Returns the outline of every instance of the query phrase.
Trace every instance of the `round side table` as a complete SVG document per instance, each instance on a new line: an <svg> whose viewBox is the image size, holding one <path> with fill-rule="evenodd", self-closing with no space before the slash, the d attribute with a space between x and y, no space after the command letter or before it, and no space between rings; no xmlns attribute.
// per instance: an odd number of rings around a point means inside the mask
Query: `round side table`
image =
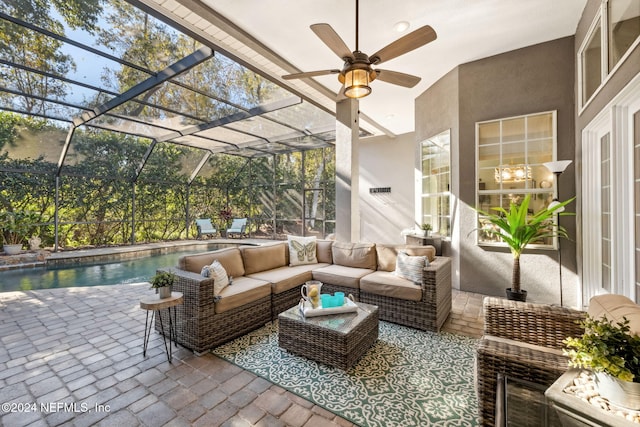
<svg viewBox="0 0 640 427"><path fill-rule="evenodd" d="M161 299L157 297L146 297L140 300L140 307L146 311L145 332L143 351L143 356L146 356L146 351L154 320L159 318L165 349L169 362L172 362L172 341L174 341L177 348L176 313L176 306L183 303L183 294L179 292L172 292L171 296L167 298ZM167 308L169 323L169 344L168 347L162 319L159 311ZM149 323L149 312L152 311L152 317ZM173 319L172 317L173 310Z"/></svg>

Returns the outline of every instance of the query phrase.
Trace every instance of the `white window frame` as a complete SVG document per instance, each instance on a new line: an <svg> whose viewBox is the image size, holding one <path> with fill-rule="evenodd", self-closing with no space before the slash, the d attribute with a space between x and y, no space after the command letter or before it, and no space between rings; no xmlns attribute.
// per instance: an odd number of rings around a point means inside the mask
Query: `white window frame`
<svg viewBox="0 0 640 427"><path fill-rule="evenodd" d="M475 163L476 175L475 182L479 184L479 172L480 168L479 149L480 140L479 135L479 130L481 125L494 122L502 122L522 118L537 116L543 114L552 114L552 161L557 161L557 110L550 110L510 117L501 118L479 122L476 122L475 136L476 142L475 150L476 154ZM475 193L475 206L481 206L480 197L487 194L507 194L515 191L513 190L480 190L476 184ZM507 247L506 243L500 241L492 242L479 240L480 233L476 231L476 245L488 247ZM531 244L527 247L533 249L553 250L557 250L558 246L557 237L552 239L552 244ZM549 193L549 189L532 188L514 190L519 194L545 194ZM557 183L554 178L551 189L555 198L557 194ZM476 213L476 222L479 224L480 215Z"/></svg>
<svg viewBox="0 0 640 427"><path fill-rule="evenodd" d="M611 166L610 170L612 218L610 226L611 242L611 293L624 295L635 301L638 297L635 286L635 233L630 231L635 229L635 224L633 164L634 160L633 145L628 142L633 138L633 114L640 110L640 75L638 75L582 130L582 196L581 235L582 243L581 294L578 303L587 306L592 296L606 292L601 285L601 247L600 242L602 238L600 210L602 205L600 190L600 168L601 156L599 142L603 135L610 133Z"/></svg>
<svg viewBox="0 0 640 427"><path fill-rule="evenodd" d="M423 198L430 198L449 197L449 213L446 215L449 219L449 228L446 233L441 233L442 230L436 229L437 224L431 223L434 233L438 233L443 237L447 239L451 237L451 231L452 218L451 211L452 210L451 195L451 129L448 129L426 139L419 144L420 154L420 168L421 178L419 187L417 190L419 197L419 204L418 208L420 221L420 224L424 223L424 218L426 214L423 210ZM448 150L448 165L449 169L448 176L448 190L443 192L429 193L425 193L423 189L423 182L425 178L425 172L423 169L423 163L422 159L423 151L423 146L428 143L439 145L430 141L441 138L446 134L448 134L449 141Z"/></svg>
<svg viewBox="0 0 640 427"><path fill-rule="evenodd" d="M608 16L609 12L609 0L602 0L599 8L587 32L578 49L576 61L578 68L578 115L581 115L588 106L606 84L611 77L626 60L640 43L640 37L639 35L613 68L609 69L609 21ZM598 25L600 25L601 31L601 80L599 85L593 93L588 99L584 99L583 86L583 71L584 65L582 59L587 45Z"/></svg>

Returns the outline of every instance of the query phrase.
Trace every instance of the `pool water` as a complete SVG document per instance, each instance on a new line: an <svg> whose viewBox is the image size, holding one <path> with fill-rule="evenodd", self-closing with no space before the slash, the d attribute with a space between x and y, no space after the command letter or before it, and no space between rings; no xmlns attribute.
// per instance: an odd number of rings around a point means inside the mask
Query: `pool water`
<svg viewBox="0 0 640 427"><path fill-rule="evenodd" d="M33 290L57 288L108 285L134 283L149 281L155 273L157 268L166 267L175 267L180 257L194 252L176 252L168 254L157 255L141 258L120 261L112 263L93 265L84 265L50 268L43 267L19 269L0 271L0 292Z"/></svg>

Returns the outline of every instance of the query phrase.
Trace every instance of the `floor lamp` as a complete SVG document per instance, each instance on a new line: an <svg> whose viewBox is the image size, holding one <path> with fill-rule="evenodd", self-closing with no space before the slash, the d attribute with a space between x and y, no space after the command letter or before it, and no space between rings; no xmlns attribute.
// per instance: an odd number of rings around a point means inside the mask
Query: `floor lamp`
<svg viewBox="0 0 640 427"><path fill-rule="evenodd" d="M560 203L559 201L560 195L560 182L559 180L560 176L572 162L571 160L563 160L559 161L547 162L543 165L556 176L556 196L550 204L549 203L548 209L553 207ZM563 295L562 272L561 242L561 240L558 236L558 254L560 298L560 306L563 306ZM562 207L555 211L558 214L566 209ZM560 219L558 215L557 225L560 226Z"/></svg>

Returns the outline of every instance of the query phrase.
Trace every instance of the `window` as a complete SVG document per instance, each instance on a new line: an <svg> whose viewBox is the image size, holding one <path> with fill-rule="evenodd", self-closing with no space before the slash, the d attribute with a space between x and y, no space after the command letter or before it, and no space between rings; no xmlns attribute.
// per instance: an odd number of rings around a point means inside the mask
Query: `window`
<svg viewBox="0 0 640 427"><path fill-rule="evenodd" d="M589 31L579 50L578 59L580 86L579 97L580 106L584 107L607 79L615 70L616 66L623 61L632 48L640 42L640 3L636 0L603 0L602 6L596 15Z"/></svg>
<svg viewBox="0 0 640 427"><path fill-rule="evenodd" d="M634 43L640 35L640 2L636 1L622 0L608 0L608 8L609 52L609 70L612 70Z"/></svg>
<svg viewBox="0 0 640 427"><path fill-rule="evenodd" d="M421 206L422 210L422 223L432 224L432 230L443 236L450 236L451 217L450 212L450 129L422 142L421 147L422 182Z"/></svg>
<svg viewBox="0 0 640 427"><path fill-rule="evenodd" d="M553 200L554 176L542 163L555 160L556 140L556 111L476 123L477 155L477 195L476 206L483 211L490 211L492 207L508 208L511 202L520 203L527 193L532 195L530 208L533 213L544 208ZM479 217L478 244L502 245L496 237L482 231L486 225ZM540 247L552 247L554 243L552 238L538 243Z"/></svg>
<svg viewBox="0 0 640 427"><path fill-rule="evenodd" d="M588 40L585 47L581 52L582 76L582 91L584 100L588 100L595 92L602 80L602 44L601 27L598 21Z"/></svg>

